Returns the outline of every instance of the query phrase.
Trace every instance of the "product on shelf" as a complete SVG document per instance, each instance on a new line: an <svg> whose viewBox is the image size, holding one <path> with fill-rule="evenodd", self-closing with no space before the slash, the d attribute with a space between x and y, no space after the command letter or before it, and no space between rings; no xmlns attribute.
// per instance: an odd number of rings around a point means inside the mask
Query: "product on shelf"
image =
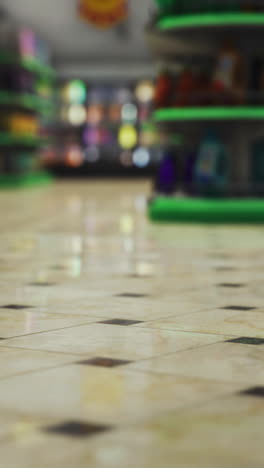
<svg viewBox="0 0 264 468"><path fill-rule="evenodd" d="M176 190L178 177L177 176L177 165L176 158L175 149L169 148L165 148L163 154L162 160L158 170L155 183L155 189L157 192L169 195L174 193Z"/></svg>
<svg viewBox="0 0 264 468"><path fill-rule="evenodd" d="M223 193L227 189L229 171L227 150L225 146L217 135L216 132L211 129L207 131L207 132L202 142L197 156L197 160L194 172L194 182L200 194L215 195L219 193Z"/></svg>
<svg viewBox="0 0 264 468"><path fill-rule="evenodd" d="M213 75L212 85L213 101L217 104L219 103L223 105L241 104L245 101L246 82L245 77L245 69L242 56L238 49L233 44L227 40L219 54Z"/></svg>
<svg viewBox="0 0 264 468"><path fill-rule="evenodd" d="M157 108L169 106L172 104L172 99L174 91L174 84L175 80L173 76L167 70L163 70L160 74L157 80L156 87L156 89L154 99L154 106Z"/></svg>

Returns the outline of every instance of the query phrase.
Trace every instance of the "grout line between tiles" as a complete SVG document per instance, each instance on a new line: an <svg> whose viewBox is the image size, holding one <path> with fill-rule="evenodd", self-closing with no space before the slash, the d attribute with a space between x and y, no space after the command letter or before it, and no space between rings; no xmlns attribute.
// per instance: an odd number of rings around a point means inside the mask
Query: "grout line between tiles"
<svg viewBox="0 0 264 468"><path fill-rule="evenodd" d="M138 325L134 325L131 327L136 328L138 328L150 330L156 330L163 331L161 330L179 332L192 334L209 335L223 336L234 337L241 337L241 333L238 335L233 335L221 333L213 332L204 332L189 330L184 330L178 329L172 328L174 329L167 328L161 327L163 328L155 327L145 327Z"/></svg>
<svg viewBox="0 0 264 468"><path fill-rule="evenodd" d="M76 328L84 326L91 325L98 323L97 319L96 321L92 322L85 323L77 325L75 325L59 328L47 330L20 335L10 337L4 338L6 337L2 337L3 339L2 344L3 342L3 347L6 340L7 341L14 339L24 338L29 336L43 334L67 329Z"/></svg>

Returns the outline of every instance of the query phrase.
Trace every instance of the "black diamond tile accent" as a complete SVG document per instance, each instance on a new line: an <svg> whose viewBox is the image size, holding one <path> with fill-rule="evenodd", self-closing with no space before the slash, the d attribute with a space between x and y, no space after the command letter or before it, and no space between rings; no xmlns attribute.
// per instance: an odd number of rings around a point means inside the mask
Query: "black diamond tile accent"
<svg viewBox="0 0 264 468"><path fill-rule="evenodd" d="M103 324L115 325L128 326L133 325L139 323L143 323L143 321L130 320L120 319L110 319L112 320L108 320L97 322Z"/></svg>
<svg viewBox="0 0 264 468"><path fill-rule="evenodd" d="M256 310L256 307L242 306L226 306L221 308L221 309L225 310L242 311L247 311Z"/></svg>
<svg viewBox="0 0 264 468"><path fill-rule="evenodd" d="M4 309L21 310L26 309L33 308L33 306L22 305L16 304L9 304L11 305L7 305L0 307Z"/></svg>
<svg viewBox="0 0 264 468"><path fill-rule="evenodd" d="M254 346L263 345L264 343L264 339L251 337L240 337L240 338L229 340L226 342L233 343L243 344L250 345L256 345Z"/></svg>
<svg viewBox="0 0 264 468"><path fill-rule="evenodd" d="M255 386L257 387L253 387L241 392L240 394L243 395L247 396L251 396L260 398L264 398L264 387L262 386Z"/></svg>
<svg viewBox="0 0 264 468"><path fill-rule="evenodd" d="M245 286L244 284L236 283L220 283L219 285L220 287L231 288L240 288Z"/></svg>
<svg viewBox="0 0 264 468"><path fill-rule="evenodd" d="M98 357L91 359L77 362L76 364L100 367L112 368L122 366L130 363L133 361L124 360L120 360L108 358Z"/></svg>
<svg viewBox="0 0 264 468"><path fill-rule="evenodd" d="M78 422L79 421L68 421L61 424L47 427L43 429L45 433L46 432L52 434L63 435L76 438L81 438L90 437L106 431L110 430L110 426L106 426L98 424Z"/></svg>
<svg viewBox="0 0 264 468"><path fill-rule="evenodd" d="M123 294L119 294L115 297L131 298L143 298L148 296L144 294L134 293L121 293Z"/></svg>

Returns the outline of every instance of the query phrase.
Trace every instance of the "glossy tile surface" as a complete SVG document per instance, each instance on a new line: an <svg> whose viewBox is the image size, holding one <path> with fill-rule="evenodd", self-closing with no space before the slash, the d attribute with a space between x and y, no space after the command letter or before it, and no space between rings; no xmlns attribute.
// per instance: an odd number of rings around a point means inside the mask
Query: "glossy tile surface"
<svg viewBox="0 0 264 468"><path fill-rule="evenodd" d="M149 182L87 181L83 182L56 183L53 187L17 192L1 192L0 199L2 217L0 237L0 431L1 462L4 468L68 468L135 468L175 468L262 468L264 461L263 434L264 399L264 227L219 227L172 225L151 225L145 217L146 199L150 192Z"/></svg>

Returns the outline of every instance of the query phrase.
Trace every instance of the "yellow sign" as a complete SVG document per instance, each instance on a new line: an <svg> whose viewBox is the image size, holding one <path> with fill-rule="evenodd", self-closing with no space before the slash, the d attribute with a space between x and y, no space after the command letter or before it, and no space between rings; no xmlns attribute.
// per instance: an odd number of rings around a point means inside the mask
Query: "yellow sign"
<svg viewBox="0 0 264 468"><path fill-rule="evenodd" d="M126 19L128 14L128 7L127 0L79 0L79 14L82 19L95 25L101 28L109 28L122 21Z"/></svg>

